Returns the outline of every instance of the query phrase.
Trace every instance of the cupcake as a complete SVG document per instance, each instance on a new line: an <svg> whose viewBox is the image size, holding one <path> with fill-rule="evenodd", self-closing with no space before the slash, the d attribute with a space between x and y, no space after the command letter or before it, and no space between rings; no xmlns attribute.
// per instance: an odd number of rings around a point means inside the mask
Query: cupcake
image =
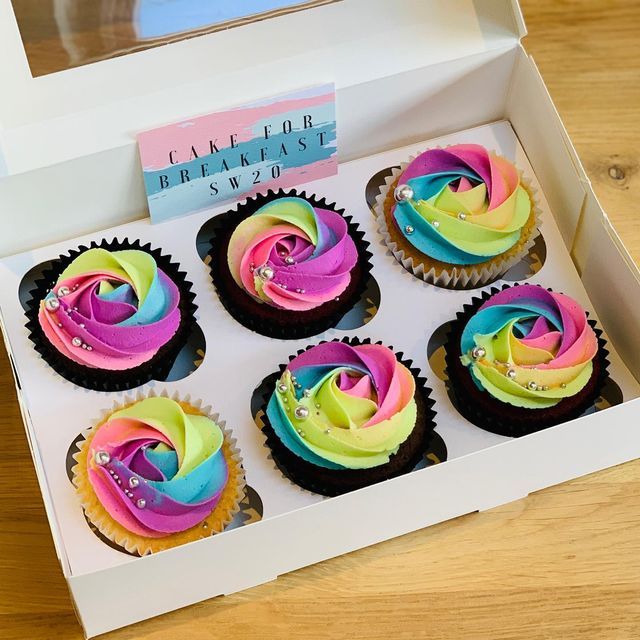
<svg viewBox="0 0 640 640"><path fill-rule="evenodd" d="M321 200L282 191L251 199L239 208L217 217L210 252L211 275L221 302L232 316L245 327L266 336L283 339L293 339L316 335L334 326L358 301L366 289L370 269L368 245L363 239L364 235L344 212Z"/></svg>
<svg viewBox="0 0 640 640"><path fill-rule="evenodd" d="M269 388L265 401L264 433L274 461L284 475L296 484L310 491L329 496L337 495L397 476L413 470L428 450L434 434L434 413L430 392L409 362L404 361L387 346L354 340L324 342L302 351L266 381Z"/></svg>
<svg viewBox="0 0 640 640"><path fill-rule="evenodd" d="M45 361L63 377L83 387L100 391L114 391L133 388L154 379L163 379L168 373L178 353L186 342L194 323L194 296L184 275L170 259L148 245L142 247L139 242L103 242L99 245L92 244L90 248L83 247L57 259L31 293L27 314L31 340Z"/></svg>
<svg viewBox="0 0 640 640"><path fill-rule="evenodd" d="M599 331L578 302L566 295L537 286L525 284L495 289L466 305L453 324L446 345L446 360L449 385L458 409L470 422L486 430L506 436L522 436L578 417L594 405L607 376L607 352Z"/></svg>
<svg viewBox="0 0 640 640"><path fill-rule="evenodd" d="M476 144L460 144L442 148L432 149L420 154L408 164L394 170L376 201L376 215L379 227L387 245L397 260L410 272L429 283L451 288L462 288L481 285L496 279L526 256L538 234L537 211L529 190L525 187L515 166L507 160Z"/></svg>
<svg viewBox="0 0 640 640"><path fill-rule="evenodd" d="M244 475L240 457L234 442L216 419L197 406L165 397L148 397L115 410L85 433L75 458L77 463L72 470L74 484L87 519L103 536L132 553L142 556L206 537L223 530L232 520L244 495Z"/></svg>

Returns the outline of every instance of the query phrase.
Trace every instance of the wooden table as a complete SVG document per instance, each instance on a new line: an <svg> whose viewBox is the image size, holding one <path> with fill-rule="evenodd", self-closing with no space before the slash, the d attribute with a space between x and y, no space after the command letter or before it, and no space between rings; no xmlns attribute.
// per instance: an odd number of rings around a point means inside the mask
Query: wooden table
<svg viewBox="0 0 640 640"><path fill-rule="evenodd" d="M277 581L234 596L215 599L111 634L114 639L295 638L409 638L493 640L574 639L620 640L640 637L640 460L533 494L529 498L483 513L467 516L282 577ZM522 2L530 33L525 46L533 53L602 202L636 261L640 260L639 172L640 154L640 2L527 0ZM82 638L55 554L19 415L5 351L0 354L0 426L4 442L0 465L0 638L52 638Z"/></svg>

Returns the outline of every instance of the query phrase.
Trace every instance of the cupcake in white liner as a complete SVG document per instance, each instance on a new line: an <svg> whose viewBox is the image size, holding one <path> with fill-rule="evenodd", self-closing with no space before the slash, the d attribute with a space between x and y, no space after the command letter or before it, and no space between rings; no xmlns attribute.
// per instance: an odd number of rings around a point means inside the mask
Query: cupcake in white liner
<svg viewBox="0 0 640 640"><path fill-rule="evenodd" d="M86 430L74 456L77 464L72 468L73 482L87 518L104 536L129 552L142 556L208 537L225 529L239 511L246 485L241 455L231 434L219 417L200 401L167 394L156 395L152 392L128 398L104 413L94 426Z"/></svg>
<svg viewBox="0 0 640 640"><path fill-rule="evenodd" d="M441 287L457 289L482 286L497 279L526 256L540 233L541 212L535 201L533 188L512 163L480 145L461 144L427 150L392 171L381 188L374 209L379 229L390 251L403 267L424 281Z"/></svg>

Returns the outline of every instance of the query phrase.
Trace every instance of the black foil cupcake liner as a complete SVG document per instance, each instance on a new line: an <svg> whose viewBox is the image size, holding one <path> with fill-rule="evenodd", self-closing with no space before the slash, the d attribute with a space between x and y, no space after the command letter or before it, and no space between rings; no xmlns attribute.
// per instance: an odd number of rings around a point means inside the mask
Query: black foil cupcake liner
<svg viewBox="0 0 640 640"><path fill-rule="evenodd" d="M212 221L212 232L209 266L212 280L222 304L233 318L245 327L264 336L286 340L312 337L336 326L339 322L358 302L366 290L371 274L371 254L364 234L350 216L324 198L318 200L315 196L293 190L285 191L281 189L276 192L270 190L265 194L260 194L239 205L235 209L216 216ZM237 285L230 272L227 261L227 249L230 238L237 225L268 203L283 197L298 197L304 199L313 206L333 211L341 215L348 225L348 233L355 243L359 259L351 274L351 282L345 291L335 300L308 311L294 312L281 309L256 301L252 296Z"/></svg>
<svg viewBox="0 0 640 640"><path fill-rule="evenodd" d="M263 422L262 430L266 438L265 446L270 450L273 461L284 476L294 484L313 493L329 496L339 495L408 473L414 469L437 441L438 449L444 449L439 436L434 432L436 425L435 420L436 412L433 408L435 402L431 397L432 390L427 386L427 381L413 365L413 361L403 358L403 352L394 352L398 361L410 370L416 383L415 398L418 410L416 425L409 438L402 443L396 453L392 455L388 463L368 469L353 470L349 469L337 470L322 468L304 460L289 450L277 436L269 419L266 410L278 380L286 368L288 364L280 364L279 370L269 375L260 385L263 389L260 414ZM289 358L289 362L304 352L318 345L330 342L342 342L351 346L367 344L376 344L383 345L380 341L373 343L370 339L346 338L323 341L299 350ZM393 347L384 345L393 351Z"/></svg>
<svg viewBox="0 0 640 640"><path fill-rule="evenodd" d="M481 429L500 435L511 437L520 437L578 418L594 405L609 376L606 343L595 321L588 319L588 324L594 329L598 342L598 349L593 361L593 373L586 386L578 393L562 400L554 406L544 409L531 409L519 407L495 399L487 392L477 387L467 367L461 363L460 339L465 326L482 305L500 291L519 285L504 285L500 288L495 287L464 305L462 310L456 314L456 319L451 323L445 345L445 373L448 379L446 383L455 400L455 405L460 414L470 422Z"/></svg>
<svg viewBox="0 0 640 640"><path fill-rule="evenodd" d="M92 241L89 246L83 245L59 256L35 283L26 304L27 328L35 349L49 366L65 379L81 387L92 390L105 392L129 390L142 385L152 380L163 380L169 373L179 352L185 345L196 324L195 317L197 306L194 302L195 296L191 289L192 283L186 279L187 275L171 257L162 253L159 249L153 249L149 243L142 245L139 240L131 242L127 239L121 240L114 239L110 241L104 239L98 243ZM179 305L181 320L176 333L150 360L136 367L120 371L113 371L87 367L75 362L61 354L47 339L38 321L40 303L54 286L59 276L79 255L92 248L101 248L109 251L128 250L137 250L146 252L154 258L158 266L180 290L180 301Z"/></svg>

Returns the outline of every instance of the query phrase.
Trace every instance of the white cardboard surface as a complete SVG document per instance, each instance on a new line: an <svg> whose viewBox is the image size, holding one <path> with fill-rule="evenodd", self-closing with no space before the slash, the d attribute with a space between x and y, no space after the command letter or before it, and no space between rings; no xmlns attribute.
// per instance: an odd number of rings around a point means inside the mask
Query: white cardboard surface
<svg viewBox="0 0 640 640"><path fill-rule="evenodd" d="M134 147L133 133L164 123L272 95L276 83L278 93L300 88L302 77L306 86L333 81L341 88L505 46L513 46L522 31L521 15L511 0L349 0L278 17L34 79L30 74L10 0L0 0L0 59L12 63L0 65L0 84L4 89L0 106L0 128L5 130L4 153L9 174L27 171L121 146Z"/></svg>
<svg viewBox="0 0 640 640"><path fill-rule="evenodd" d="M17 298L17 288L23 274L33 266L88 241L114 237L145 240L177 259L193 281L199 307L198 320L207 340L207 354L201 367L186 379L172 383L151 383L140 389L166 389L199 398L219 412L236 437L245 462L248 483L259 492L264 504L264 519L287 515L324 500L288 483L268 458L262 437L251 416L249 402L255 386L299 348L323 339L352 335L380 340L405 353L428 379L436 401L438 433L446 440L450 462L494 445L509 443L510 439L485 432L466 422L451 406L443 383L432 373L426 360L426 345L433 330L453 317L466 301L478 294L473 291L454 292L429 286L410 275L387 254L363 195L367 180L379 170L403 161L411 154L431 146L467 142L480 143L514 161L538 190L536 196L542 210L542 233L547 245L547 258L543 269L529 280L572 295L593 313L592 307L568 253L554 219L525 154L508 122L499 122L341 165L339 175L310 184L309 190L336 202L354 216L372 244L374 274L383 294L379 311L371 322L360 329L347 332L332 330L315 338L297 341L278 341L255 334L235 322L218 301L206 268L196 253L195 236L204 222L227 206L156 226L140 221L6 259L0 263L0 306L31 422L35 444L40 455L55 518L54 529L69 576L78 577L126 564L145 562L113 550L92 534L87 526L65 470L65 456L70 443L113 402L133 393L99 393L78 388L54 373L33 349L24 326L24 315ZM640 387L610 345L611 374L627 400L640 396ZM485 507L504 501L508 488L485 495ZM238 529L203 542L215 546L217 539L244 535ZM612 410L576 421L602 420ZM435 467L420 474L440 473Z"/></svg>

